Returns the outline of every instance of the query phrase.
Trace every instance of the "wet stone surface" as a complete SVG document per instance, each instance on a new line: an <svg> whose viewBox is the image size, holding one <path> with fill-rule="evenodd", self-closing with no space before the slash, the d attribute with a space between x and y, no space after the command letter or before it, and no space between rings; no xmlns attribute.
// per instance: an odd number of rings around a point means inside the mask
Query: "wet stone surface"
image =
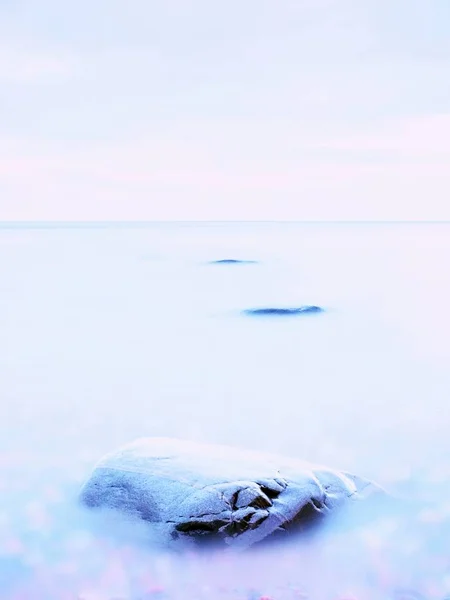
<svg viewBox="0 0 450 600"><path fill-rule="evenodd" d="M378 486L359 477L306 463L300 460L228 447L203 444L167 438L143 438L108 455L100 461L81 490L80 501L91 509L112 509L140 520L165 525L165 533L171 541L180 541L188 537L197 541L207 540L241 548L248 547L274 535L278 536L287 531L301 531L312 523L316 523L349 500L357 500L384 493Z"/></svg>

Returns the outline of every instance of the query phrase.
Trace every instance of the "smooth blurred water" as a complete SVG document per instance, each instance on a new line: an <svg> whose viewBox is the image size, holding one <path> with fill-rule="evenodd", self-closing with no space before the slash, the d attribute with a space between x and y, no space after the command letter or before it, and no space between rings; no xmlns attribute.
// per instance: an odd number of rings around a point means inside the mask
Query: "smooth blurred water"
<svg viewBox="0 0 450 600"><path fill-rule="evenodd" d="M450 290L450 225L313 224L224 224L154 224L140 227L0 228L0 428L1 494L0 541L5 540L4 560L17 560L18 576L11 575L11 585L38 565L54 564L57 555L81 528L71 504L78 486L94 463L106 452L141 435L175 436L281 452L353 471L396 489L420 487L421 476L447 481L450 450L449 426ZM242 316L242 309L271 305L295 306L304 304L320 305L327 309L323 314L293 318L256 319ZM253 260L258 264L213 265L209 261L231 258ZM16 567L2 566L10 574Z"/></svg>

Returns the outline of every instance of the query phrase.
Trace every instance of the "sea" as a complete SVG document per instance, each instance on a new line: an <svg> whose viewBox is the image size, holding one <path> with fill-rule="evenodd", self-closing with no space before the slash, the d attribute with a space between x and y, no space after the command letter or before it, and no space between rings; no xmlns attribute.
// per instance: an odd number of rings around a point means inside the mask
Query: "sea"
<svg viewBox="0 0 450 600"><path fill-rule="evenodd" d="M450 595L450 223L380 223L176 222L172 223L2 223L0 227L0 598L7 600L47 600L240 599L343 598L449 599ZM410 508L322 536L314 542L238 555L180 553L154 548L143 532L111 522L102 528L76 502L80 486L104 454L141 436L167 436L285 454L352 472L374 480L394 495L407 500ZM319 314L249 316L245 311L258 308L293 308L307 305L324 308Z"/></svg>

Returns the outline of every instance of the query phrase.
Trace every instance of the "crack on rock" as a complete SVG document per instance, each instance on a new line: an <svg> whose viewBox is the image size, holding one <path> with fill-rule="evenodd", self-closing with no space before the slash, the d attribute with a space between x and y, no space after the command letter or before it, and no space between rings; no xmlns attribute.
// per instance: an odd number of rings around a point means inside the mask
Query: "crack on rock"
<svg viewBox="0 0 450 600"><path fill-rule="evenodd" d="M253 510L250 508L240 510L239 518L235 518L236 514L232 514L232 520L226 528L226 533L234 537L246 531L256 529L269 516L269 512L266 510Z"/></svg>
<svg viewBox="0 0 450 600"><path fill-rule="evenodd" d="M324 503L319 501L316 499L312 499L304 505L291 521L289 521L284 524L285 529L291 531L308 529L311 527L316 525L321 519L327 511L324 507Z"/></svg>
<svg viewBox="0 0 450 600"><path fill-rule="evenodd" d="M232 512L231 511L225 510L217 512L211 512L211 511L204 513L196 514L187 516L185 515L179 515L178 518L183 520L190 519L201 519L205 517L215 517L223 515L228 515ZM177 522L175 521L167 521L170 522Z"/></svg>
<svg viewBox="0 0 450 600"><path fill-rule="evenodd" d="M265 493L264 496L259 496L254 499L249 505L249 506L254 508L263 510L272 506L273 504L270 499Z"/></svg>
<svg viewBox="0 0 450 600"><path fill-rule="evenodd" d="M273 500L279 497L281 491L272 488L265 485L260 485L262 491L268 499Z"/></svg>
<svg viewBox="0 0 450 600"><path fill-rule="evenodd" d="M248 486L238 491L232 508L239 509L247 507L252 507L256 509L264 509L269 508L273 504L271 500L260 485L256 486Z"/></svg>
<svg viewBox="0 0 450 600"><path fill-rule="evenodd" d="M323 502L318 501L317 499L313 498L312 500L311 498L311 503L316 509L320 511L323 507Z"/></svg>
<svg viewBox="0 0 450 600"><path fill-rule="evenodd" d="M237 489L233 494L230 500L228 500L228 502L230 505L232 510L236 510L236 508L238 508L237 504L240 493L241 493L242 489Z"/></svg>
<svg viewBox="0 0 450 600"><path fill-rule="evenodd" d="M175 527L176 531L193 535L201 535L215 533L220 530L223 526L228 524L230 521L223 519L215 519L211 521L200 521L196 520L179 523Z"/></svg>

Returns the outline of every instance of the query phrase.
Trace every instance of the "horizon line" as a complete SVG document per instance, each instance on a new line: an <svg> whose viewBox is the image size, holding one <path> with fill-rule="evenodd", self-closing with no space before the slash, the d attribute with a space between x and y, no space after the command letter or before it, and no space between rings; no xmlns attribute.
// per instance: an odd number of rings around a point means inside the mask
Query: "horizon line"
<svg viewBox="0 0 450 600"><path fill-rule="evenodd" d="M250 219L238 220L236 219L230 220L163 220L125 219L121 220L117 219L73 220L75 219L55 220L51 219L47 220L41 219L37 220L23 220L15 219L13 220L0 220L0 227L11 227L28 225L31 226L61 226L65 225L72 226L101 225L115 226L116 225L139 225L143 226L157 224L171 225L172 224L239 224L243 223L252 224L360 224L450 224L450 220L435 220L427 219L421 220L417 219L409 220L405 219L383 220L354 219L346 220L341 219L288 220L277 219L271 220L254 220Z"/></svg>

